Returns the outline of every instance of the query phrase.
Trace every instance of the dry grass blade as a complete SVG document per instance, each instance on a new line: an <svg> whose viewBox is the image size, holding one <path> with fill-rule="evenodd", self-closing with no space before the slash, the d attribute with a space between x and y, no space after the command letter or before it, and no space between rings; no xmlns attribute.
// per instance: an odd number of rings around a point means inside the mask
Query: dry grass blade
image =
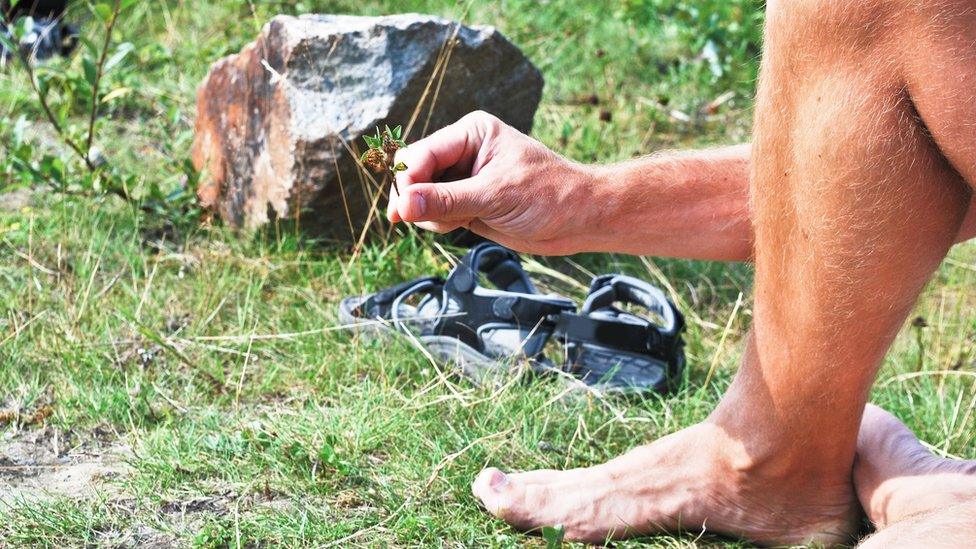
<svg viewBox="0 0 976 549"><path fill-rule="evenodd" d="M728 336L731 332L734 321L743 302L743 295L740 291L732 311L729 316L722 334L714 352L704 381L700 390L707 390L711 381L725 347L725 342Z"/></svg>
<svg viewBox="0 0 976 549"><path fill-rule="evenodd" d="M508 435L514 431L516 427L512 427L507 430L486 435L472 441L461 449L448 455L437 464L433 469L422 489L422 493L427 491L434 482L445 467L475 446L488 440L503 437Z"/></svg>
<svg viewBox="0 0 976 549"><path fill-rule="evenodd" d="M582 291L586 291L588 286L572 277L560 272L545 265L534 258L530 257L523 257L523 264L526 271L537 274L541 274L560 281L566 284Z"/></svg>
<svg viewBox="0 0 976 549"><path fill-rule="evenodd" d="M332 332L361 328L365 326L376 325L391 326L390 322L384 319L368 320L349 324L332 325L325 327L294 332L287 332L275 334L266 334L215 336L191 336L183 339L191 341L207 341L238 342L242 343L250 341L281 340L293 339ZM463 316L463 313L454 313L430 317L431 319L446 318L458 316Z"/></svg>
<svg viewBox="0 0 976 549"><path fill-rule="evenodd" d="M971 377L976 379L976 371L956 370L932 370L930 371L921 371L904 373L892 377L879 384L879 387L883 388L889 385L919 378L934 376L948 376Z"/></svg>
<svg viewBox="0 0 976 549"><path fill-rule="evenodd" d="M2 346L9 341L11 341L17 337L20 333L40 318L48 314L49 310L43 310L30 318L24 323L15 327L14 331L9 334L2 340L0 340L0 346Z"/></svg>

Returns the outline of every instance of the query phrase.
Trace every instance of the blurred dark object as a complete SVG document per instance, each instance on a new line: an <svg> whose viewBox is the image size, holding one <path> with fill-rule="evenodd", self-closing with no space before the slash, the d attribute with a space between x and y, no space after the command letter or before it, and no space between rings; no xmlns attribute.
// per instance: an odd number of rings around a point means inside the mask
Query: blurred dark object
<svg viewBox="0 0 976 549"><path fill-rule="evenodd" d="M67 8L68 0L59 1L47 0L22 0L15 2L12 7L10 0L0 0L0 9L2 9L5 19L11 21L19 17L28 16L36 18L59 19Z"/></svg>
<svg viewBox="0 0 976 549"><path fill-rule="evenodd" d="M62 17L67 6L68 1L32 0L22 0L11 5L10 0L0 0L0 10L2 14L0 21L0 32L12 39L9 27L21 18L30 17L32 22L27 33L18 41L21 52L31 63L42 62L57 55L68 56L78 45L78 28L74 25L63 22ZM0 44L0 58L4 63L8 61L12 53Z"/></svg>
<svg viewBox="0 0 976 549"><path fill-rule="evenodd" d="M489 241L490 240L464 228L460 228L440 236L439 239L455 246L464 247L472 247L483 242Z"/></svg>

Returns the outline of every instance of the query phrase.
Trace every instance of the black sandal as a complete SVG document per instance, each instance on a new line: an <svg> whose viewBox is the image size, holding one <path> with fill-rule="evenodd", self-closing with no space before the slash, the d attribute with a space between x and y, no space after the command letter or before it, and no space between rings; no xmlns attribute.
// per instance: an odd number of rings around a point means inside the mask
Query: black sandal
<svg viewBox="0 0 976 549"><path fill-rule="evenodd" d="M553 334L564 341L567 359L564 370L600 392L617 393L668 392L680 378L685 362L681 332L685 326L682 315L661 290L639 279L621 275L606 275L595 278L581 311L577 314L575 304L566 297L541 295L522 268L517 254L499 245L487 242L470 249L446 279L426 277L398 284L374 294L343 299L338 310L341 321L367 333L408 333L440 360L458 363L463 373L476 381L484 381L488 375L507 372L514 359L527 358L540 370L554 368L541 354ZM617 308L616 303L636 305L659 317L662 323ZM483 287L479 282L481 275L498 289ZM409 305L407 300L416 295L423 295L416 306Z"/></svg>
<svg viewBox="0 0 976 549"><path fill-rule="evenodd" d="M342 323L385 331L408 331L439 359L458 363L463 373L477 381L483 381L489 375L507 371L513 361L520 358L539 359L561 313L574 312L577 306L566 297L540 294L521 266L518 256L512 251L494 243L484 243L471 249L452 271L446 281L436 277L428 277L400 284L368 296L346 298L340 305L339 312ZM410 307L405 300L419 293L424 295L418 305ZM482 276L497 289L483 287L478 279ZM366 324L362 320L376 320Z"/></svg>
<svg viewBox="0 0 976 549"><path fill-rule="evenodd" d="M684 327L684 319L677 309L661 290L636 278L620 275L603 275L593 280L586 300L580 312L562 312L556 323L556 335L564 339L567 356L566 370L585 383L604 392L622 393L667 392L680 378L685 362L681 332ZM659 317L663 323L658 324L646 317L633 314L616 307L615 303L632 304L643 308Z"/></svg>

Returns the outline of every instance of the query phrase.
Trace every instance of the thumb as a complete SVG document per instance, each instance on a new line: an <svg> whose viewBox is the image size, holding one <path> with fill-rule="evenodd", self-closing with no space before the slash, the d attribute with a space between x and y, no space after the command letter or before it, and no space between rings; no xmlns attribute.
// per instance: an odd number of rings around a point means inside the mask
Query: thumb
<svg viewBox="0 0 976 549"><path fill-rule="evenodd" d="M463 220L489 216L495 207L486 190L492 186L486 185L482 173L470 178L453 182L413 184L403 189L403 196L399 197L397 204L397 211L402 220L408 222L433 221L437 222Z"/></svg>

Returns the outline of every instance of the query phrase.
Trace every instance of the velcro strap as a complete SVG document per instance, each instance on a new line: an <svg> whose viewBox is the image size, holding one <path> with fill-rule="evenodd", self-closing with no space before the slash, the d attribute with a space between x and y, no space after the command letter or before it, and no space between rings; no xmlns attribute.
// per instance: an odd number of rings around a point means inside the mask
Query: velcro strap
<svg viewBox="0 0 976 549"><path fill-rule="evenodd" d="M673 344L673 338L664 335L651 323L640 325L608 319L594 318L590 316L564 312L560 314L556 320L555 332L569 341L574 342L594 344L626 352L643 353L658 351L662 354L669 353Z"/></svg>
<svg viewBox="0 0 976 549"><path fill-rule="evenodd" d="M476 301L490 302L493 316L499 319L512 322L522 326L540 324L548 324L552 322L548 318L567 311L575 311L575 306L568 302L555 302L542 297L538 298L522 295L503 295L499 296L473 296Z"/></svg>
<svg viewBox="0 0 976 549"><path fill-rule="evenodd" d="M482 342L478 336L480 327L490 324L510 325L523 330L531 330L539 326L541 333L548 335L553 327L552 319L562 312L575 312L577 306L569 299L540 295L521 266L517 254L495 243L484 243L473 248L466 254L450 274L444 287L445 295L463 315L447 316L439 321L435 329L437 334L455 336L477 349L482 349ZM479 287L478 278L481 273L496 289Z"/></svg>

